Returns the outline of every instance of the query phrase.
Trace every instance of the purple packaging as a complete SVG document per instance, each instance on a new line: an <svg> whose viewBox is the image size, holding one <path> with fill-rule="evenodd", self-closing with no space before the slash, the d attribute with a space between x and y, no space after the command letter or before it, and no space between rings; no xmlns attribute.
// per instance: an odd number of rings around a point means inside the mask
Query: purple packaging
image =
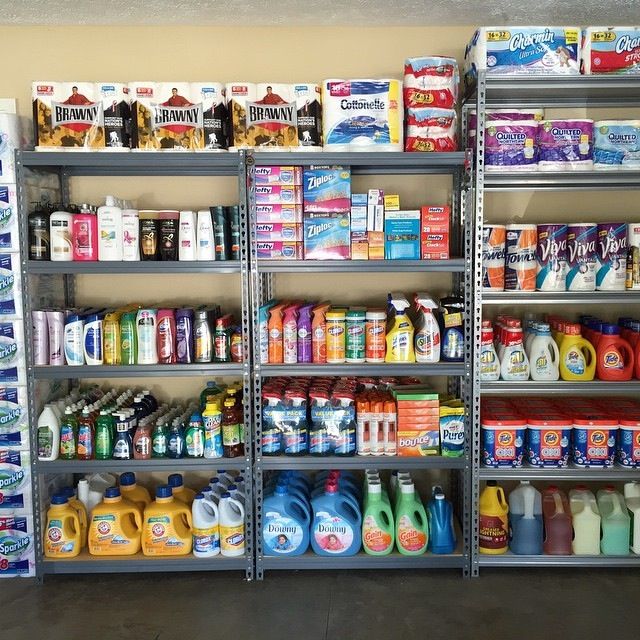
<svg viewBox="0 0 640 640"><path fill-rule="evenodd" d="M256 205L269 204L277 204L302 205L302 191L300 186L288 186L270 184L266 185L256 185L255 190Z"/></svg>
<svg viewBox="0 0 640 640"><path fill-rule="evenodd" d="M262 204L255 207L257 222L278 222L297 223L301 224L303 220L302 205L274 204Z"/></svg>
<svg viewBox="0 0 640 640"><path fill-rule="evenodd" d="M594 291L597 257L596 245L597 241L597 225L586 223L581 223L568 225L567 232L567 266L566 291Z"/></svg>
<svg viewBox="0 0 640 640"><path fill-rule="evenodd" d="M297 332L297 359L298 363L312 363L312 321L311 317L312 309L316 306L313 302L312 304L303 305L298 311Z"/></svg>
<svg viewBox="0 0 640 640"><path fill-rule="evenodd" d="M194 352L193 327L194 319L194 310L190 308L185 308L181 309L177 309L175 314L176 322L176 363L188 364L193 362Z"/></svg>
<svg viewBox="0 0 640 640"><path fill-rule="evenodd" d="M267 241L282 241L287 242L303 240L302 233L302 225L293 223L269 222L260 222L256 224L256 239L258 242Z"/></svg>
<svg viewBox="0 0 640 640"><path fill-rule="evenodd" d="M503 171L536 170L538 157L538 152L536 143L538 126L537 121L494 121L487 124L485 131L485 168L489 171Z"/></svg>
<svg viewBox="0 0 640 640"><path fill-rule="evenodd" d="M539 167L541 171L588 169L593 168L593 120L585 119L572 119L570 120L545 120L539 124L537 141L539 156Z"/></svg>
<svg viewBox="0 0 640 640"><path fill-rule="evenodd" d="M263 259L300 260L303 258L303 243L294 241L260 241L256 243L257 247L257 259Z"/></svg>
<svg viewBox="0 0 640 640"><path fill-rule="evenodd" d="M619 222L601 223L597 225L597 234L598 238L597 247L596 290L615 290L621 291L626 289L627 231L627 224Z"/></svg>
<svg viewBox="0 0 640 640"><path fill-rule="evenodd" d="M349 214L339 213L331 214L305 214L304 227L304 260L349 260L351 251Z"/></svg>
<svg viewBox="0 0 640 640"><path fill-rule="evenodd" d="M536 284L536 291L565 291L566 285L567 257L567 224L543 224L537 226L537 242L536 255L537 261Z"/></svg>
<svg viewBox="0 0 640 640"><path fill-rule="evenodd" d="M270 184L279 185L302 185L302 167L298 166L255 166L255 185L266 185Z"/></svg>

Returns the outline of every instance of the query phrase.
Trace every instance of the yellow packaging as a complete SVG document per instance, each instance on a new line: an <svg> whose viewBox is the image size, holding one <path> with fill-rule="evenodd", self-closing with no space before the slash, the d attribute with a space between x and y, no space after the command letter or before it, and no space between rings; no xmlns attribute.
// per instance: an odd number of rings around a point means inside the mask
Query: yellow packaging
<svg viewBox="0 0 640 640"><path fill-rule="evenodd" d="M116 311L105 315L103 322L103 356L105 365L117 365L121 364L120 314Z"/></svg>
<svg viewBox="0 0 640 640"><path fill-rule="evenodd" d="M132 555L140 552L142 521L140 511L136 505L122 498L118 489L113 487L106 490L104 500L93 509L88 538L89 554L94 555Z"/></svg>
<svg viewBox="0 0 640 640"><path fill-rule="evenodd" d="M346 358L345 349L345 311L333 309L326 313L326 343L327 363L331 364L344 363Z"/></svg>
<svg viewBox="0 0 640 640"><path fill-rule="evenodd" d="M81 533L80 522L76 510L68 504L67 497L60 495L54 495L51 505L47 513L43 544L44 548L44 555L49 558L69 558L76 557L81 551Z"/></svg>
<svg viewBox="0 0 640 640"><path fill-rule="evenodd" d="M191 554L192 549L192 524L191 509L183 503L174 499L169 486L160 486L157 490L156 500L145 509L142 536L142 551L145 556L179 556Z"/></svg>
<svg viewBox="0 0 640 640"><path fill-rule="evenodd" d="M68 497L68 503L77 513L80 525L81 543L81 547L84 548L87 544L88 522L88 517L85 505L81 501L74 497Z"/></svg>
<svg viewBox="0 0 640 640"><path fill-rule="evenodd" d="M356 234L352 234L351 241L351 260L369 260L369 245L366 234L358 234L364 236L357 238L353 236Z"/></svg>
<svg viewBox="0 0 640 640"><path fill-rule="evenodd" d="M390 194L384 196L384 207L385 211L400 211L400 200L398 194Z"/></svg>

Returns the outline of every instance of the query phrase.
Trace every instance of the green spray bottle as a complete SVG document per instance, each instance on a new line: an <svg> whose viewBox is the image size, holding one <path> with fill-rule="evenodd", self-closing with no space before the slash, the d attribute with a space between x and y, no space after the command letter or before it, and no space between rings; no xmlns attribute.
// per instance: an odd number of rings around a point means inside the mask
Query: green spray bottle
<svg viewBox="0 0 640 640"><path fill-rule="evenodd" d="M397 549L401 554L411 556L421 555L425 553L428 541L428 524L426 512L412 482L400 482L397 488L400 494L396 511L395 529Z"/></svg>
<svg viewBox="0 0 640 640"><path fill-rule="evenodd" d="M366 493L364 501L362 533L362 542L364 550L368 555L382 556L390 554L393 549L395 536L393 515L388 500L384 499L382 484L378 479L367 478L366 487Z"/></svg>
<svg viewBox="0 0 640 640"><path fill-rule="evenodd" d="M133 365L137 364L137 343L136 312L127 312L122 314L121 319L120 331L121 341L121 361L122 365Z"/></svg>

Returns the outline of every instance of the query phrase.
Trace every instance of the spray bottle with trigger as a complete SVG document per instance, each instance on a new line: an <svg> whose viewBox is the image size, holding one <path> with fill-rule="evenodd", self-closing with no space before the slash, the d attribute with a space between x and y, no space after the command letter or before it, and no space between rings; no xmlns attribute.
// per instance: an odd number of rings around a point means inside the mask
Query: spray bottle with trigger
<svg viewBox="0 0 640 640"><path fill-rule="evenodd" d="M440 361L440 350L441 346L439 325L434 315L433 310L438 308L438 304L426 293L415 293L415 301L417 314L415 338L415 349L416 361L420 363L436 363Z"/></svg>
<svg viewBox="0 0 640 640"><path fill-rule="evenodd" d="M387 346L385 362L390 363L402 362L403 363L411 363L415 362L414 340L414 327L406 312L410 305L406 298L400 293L389 293L388 300L389 311L393 310L395 314L389 318L386 338Z"/></svg>

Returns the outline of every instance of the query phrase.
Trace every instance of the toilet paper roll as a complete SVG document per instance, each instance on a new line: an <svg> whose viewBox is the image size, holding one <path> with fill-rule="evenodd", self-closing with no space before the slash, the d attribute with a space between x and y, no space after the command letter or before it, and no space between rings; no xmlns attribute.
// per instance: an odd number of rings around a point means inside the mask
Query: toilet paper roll
<svg viewBox="0 0 640 640"><path fill-rule="evenodd" d="M19 119L17 115L13 113L0 113L0 183L4 184L16 182L15 162L15 151L21 147L21 140Z"/></svg>
<svg viewBox="0 0 640 640"><path fill-rule="evenodd" d="M640 27L636 26L604 27L587 27L583 32L582 53L583 74L615 74L640 75Z"/></svg>
<svg viewBox="0 0 640 640"><path fill-rule="evenodd" d="M602 170L613 170L628 169L635 170L640 169L640 120L606 120L594 122L594 168Z"/></svg>
<svg viewBox="0 0 640 640"><path fill-rule="evenodd" d="M320 85L313 83L296 83L290 86L296 103L297 111L298 146L297 151L322 151L322 118L321 89Z"/></svg>
<svg viewBox="0 0 640 640"><path fill-rule="evenodd" d="M100 82L95 84L95 91L96 99L101 102L104 121L105 146L103 150L110 151L128 152L130 148L131 116L131 104L128 85L123 83L107 82Z"/></svg>
<svg viewBox="0 0 640 640"><path fill-rule="evenodd" d="M428 108L412 109L407 109L407 130L405 140L405 151L412 152L451 152L458 151L457 116L455 111L448 109Z"/></svg>
<svg viewBox="0 0 640 640"><path fill-rule="evenodd" d="M485 167L487 171L535 171L537 167L538 153L537 141L538 121L493 121L486 126L485 133Z"/></svg>
<svg viewBox="0 0 640 640"><path fill-rule="evenodd" d="M588 170L593 168L593 120L585 119L545 120L538 125L537 139L538 153L538 167L540 171Z"/></svg>
<svg viewBox="0 0 640 640"><path fill-rule="evenodd" d="M228 115L224 84L215 82L199 82L191 84L191 95L194 102L202 104L203 116L203 124L204 146L202 150L217 152L226 150L228 146Z"/></svg>
<svg viewBox="0 0 640 640"><path fill-rule="evenodd" d="M393 79L356 79L352 80L338 79L329 79L322 82L323 131L324 148L329 151L403 151L403 113L400 81Z"/></svg>
<svg viewBox="0 0 640 640"><path fill-rule="evenodd" d="M16 186L11 184L6 186L0 185L0 250L8 252L19 252L20 248L19 241L19 232L17 200Z"/></svg>
<svg viewBox="0 0 640 640"><path fill-rule="evenodd" d="M458 97L459 77L458 65L455 58L435 56L425 56L405 59L403 86L403 93L405 109L411 108L432 107L451 109L456 105Z"/></svg>
<svg viewBox="0 0 640 640"><path fill-rule="evenodd" d="M225 90L231 126L229 134L229 149L234 150L251 147L254 144L249 142L247 134L247 103L255 102L256 98L256 85L251 83L241 82L226 83Z"/></svg>

